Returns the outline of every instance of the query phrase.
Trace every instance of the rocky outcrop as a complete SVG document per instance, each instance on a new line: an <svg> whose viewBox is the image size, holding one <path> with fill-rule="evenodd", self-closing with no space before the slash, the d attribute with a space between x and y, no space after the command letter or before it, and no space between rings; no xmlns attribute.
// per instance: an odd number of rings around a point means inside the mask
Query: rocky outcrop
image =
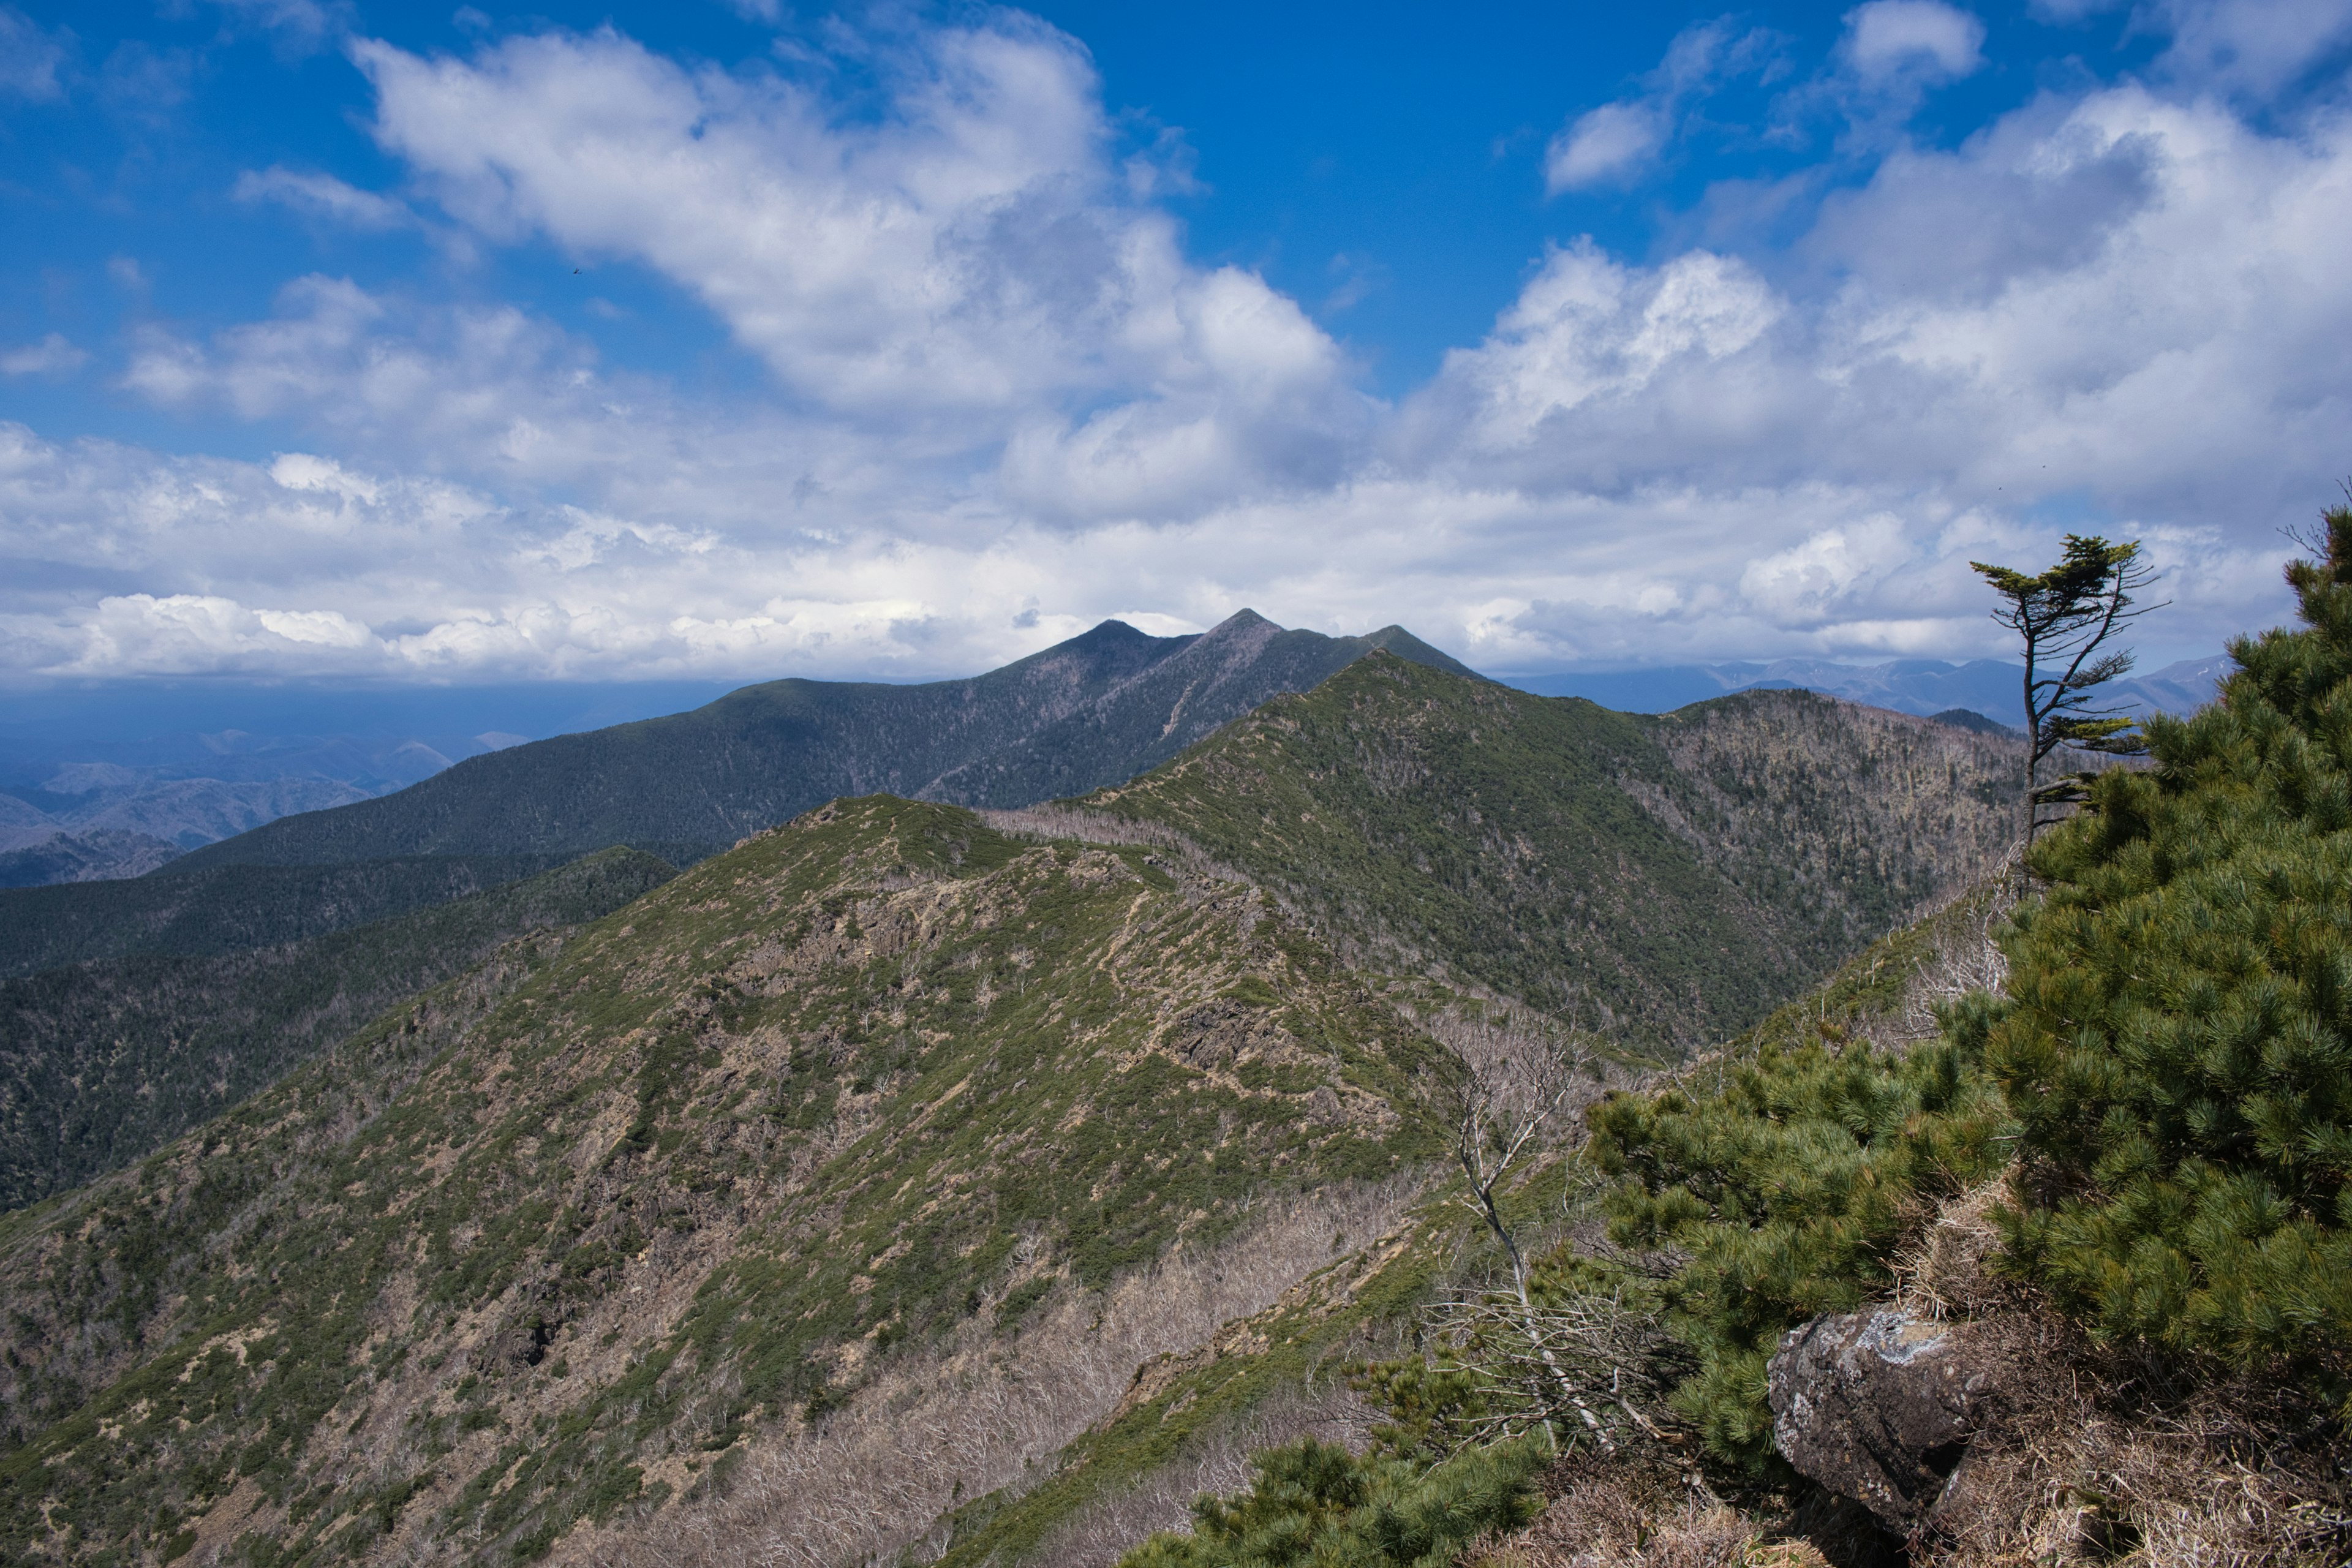
<svg viewBox="0 0 2352 1568"><path fill-rule="evenodd" d="M1798 1470L1832 1492L1861 1501L1885 1523L1907 1531L1927 1522L1988 1411L1997 1383L1997 1358L1972 1341L1964 1328L1886 1309L1818 1318L1785 1334L1768 1368L1768 1396L1775 1417L1774 1438L1780 1452Z"/></svg>

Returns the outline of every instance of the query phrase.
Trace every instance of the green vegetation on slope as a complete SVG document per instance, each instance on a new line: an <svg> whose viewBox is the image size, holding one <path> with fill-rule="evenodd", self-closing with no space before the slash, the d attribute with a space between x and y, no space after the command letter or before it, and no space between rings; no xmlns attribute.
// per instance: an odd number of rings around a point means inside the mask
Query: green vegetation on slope
<svg viewBox="0 0 2352 1568"><path fill-rule="evenodd" d="M1205 1496L1195 1506L1196 1523L1191 1533L1157 1536L1121 1559L1122 1568L1281 1568L1309 1563L1320 1568L1447 1568L1481 1535L1527 1523L1539 1508L1531 1479L1547 1456L1533 1440L1472 1451L1435 1467L1378 1454L1362 1456L1309 1438L1257 1455L1251 1489L1227 1500Z"/></svg>
<svg viewBox="0 0 2352 1568"><path fill-rule="evenodd" d="M1148 850L1016 842L955 809L875 798L835 806L706 863L587 930L523 939L488 976L428 994L136 1169L0 1221L0 1291L11 1305L0 1382L10 1452L0 1462L0 1545L19 1559L122 1561L234 1525L237 1553L255 1563L328 1562L432 1538L530 1555L583 1522L656 1507L692 1483L702 1459L801 1429L901 1355L991 1324L1009 1335L1034 1279L1090 1289L1185 1245L1210 1245L1271 1194L1400 1173L1432 1152L1408 1090L1431 1046L1251 888L1176 875Z"/></svg>
<svg viewBox="0 0 2352 1568"><path fill-rule="evenodd" d="M1792 691L1739 695L1659 719L1613 713L1580 700L1544 699L1374 654L1305 695L1277 700L1145 778L1079 803L1118 816L1162 823L1290 897L1373 963L1414 971L1433 963L1640 1047L1687 1047L1745 1027L1940 891L1969 882L2000 853L2006 826L1999 795L2013 760L2003 742Z"/></svg>
<svg viewBox="0 0 2352 1568"><path fill-rule="evenodd" d="M2189 720L2156 719L2147 726L2154 769L2106 774L2093 786L2086 816L2045 840L2034 862L2053 888L2019 921L2011 1010L1990 1030L1985 1057L2022 1124L2027 1208L2011 1237L2025 1266L2106 1332L2221 1354L2242 1363L2352 1351L2352 508L2326 515L2330 560L2289 567L2305 627L2238 641L2220 700Z"/></svg>
<svg viewBox="0 0 2352 1568"><path fill-rule="evenodd" d="M232 1106L411 994L448 981L525 931L591 921L631 901L675 874L664 862L629 849L612 849L454 902L306 940L244 952L199 956L158 954L92 961L0 982L0 1208L15 1207L126 1163Z"/></svg>
<svg viewBox="0 0 2352 1568"><path fill-rule="evenodd" d="M0 890L0 980L74 963L136 955L206 956L285 944L447 903L552 868L574 856L422 857L319 867L234 866L190 867L183 860L142 878Z"/></svg>
<svg viewBox="0 0 2352 1568"><path fill-rule="evenodd" d="M2345 1397L2352 1389L2352 509L2328 514L2331 562L2290 568L2305 626L2239 642L2220 700L2190 719L2149 722L2151 769L2108 772L2092 785L2084 810L2041 839L2029 862L2047 890L2021 906L1999 939L2011 966L2003 998L1979 992L1944 1012L1940 1036L1880 1049L1848 1026L1905 967L1891 948L1857 962L1830 994L1782 1013L1721 1063L1703 1063L1659 1092L1614 1096L1591 1112L1595 1157L1618 1183L1607 1200L1615 1240L1681 1255L1661 1294L1702 1367L1677 1396L1718 1454L1757 1463L1771 1452L1762 1370L1782 1330L1886 1290L1894 1252L1936 1202L2010 1170L2006 1268L2042 1285L2103 1338L2210 1357Z"/></svg>

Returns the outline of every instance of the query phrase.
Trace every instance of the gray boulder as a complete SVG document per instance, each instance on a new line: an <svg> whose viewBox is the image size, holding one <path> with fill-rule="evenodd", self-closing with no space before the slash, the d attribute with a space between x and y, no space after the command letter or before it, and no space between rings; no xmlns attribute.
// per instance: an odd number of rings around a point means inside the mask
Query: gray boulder
<svg viewBox="0 0 2352 1568"><path fill-rule="evenodd" d="M1831 1491L1860 1501L1888 1524L1908 1532L1923 1524L1986 1415L1998 1379L1995 1360L1958 1326L1922 1320L1895 1309L1821 1317L1785 1334L1768 1367L1768 1398L1775 1417L1775 1445L1793 1467Z"/></svg>

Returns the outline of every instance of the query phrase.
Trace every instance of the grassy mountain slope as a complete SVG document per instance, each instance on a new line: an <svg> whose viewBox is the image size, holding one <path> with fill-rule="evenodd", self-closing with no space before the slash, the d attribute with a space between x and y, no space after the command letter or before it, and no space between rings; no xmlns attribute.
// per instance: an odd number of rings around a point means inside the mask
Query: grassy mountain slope
<svg viewBox="0 0 2352 1568"><path fill-rule="evenodd" d="M392 1004L479 964L495 948L530 931L591 921L644 894L675 873L663 862L633 850L615 849L436 907L305 940L230 953L140 955L70 965L0 982L0 1207L14 1207L126 1163L219 1113L372 1019Z"/></svg>
<svg viewBox="0 0 2352 1568"><path fill-rule="evenodd" d="M1394 646L1423 658L1445 658L1397 629L1356 639L1285 631L1245 611L1201 637L1153 638L1115 621L1006 668L970 679L907 686L785 680L744 689L688 713L519 746L466 762L394 795L281 820L190 855L189 864L314 864L425 854L578 853L625 842L682 865L833 798L878 792L979 805L1019 805L1129 777L1277 692L1308 687L1376 646Z"/></svg>
<svg viewBox="0 0 2352 1568"><path fill-rule="evenodd" d="M425 995L137 1168L0 1220L0 1549L21 1560L322 1562L442 1549L503 1561L635 1521L725 1473L755 1446L775 1453L908 1358L956 1352L983 1379L1017 1336L1095 1311L1071 1294L1246 1242L1265 1205L1284 1194L1392 1180L1432 1152L1408 1089L1432 1047L1381 994L1339 965L1255 889L1181 869L1147 847L1022 843L953 808L877 798L840 804L716 858L583 931L525 937L480 975ZM1324 1237L1244 1307L1253 1310L1345 1247ZM1040 1458L1108 1411L1075 1409ZM1191 1276L1220 1312L1212 1269Z"/></svg>
<svg viewBox="0 0 2352 1568"><path fill-rule="evenodd" d="M1742 1028L1939 892L1974 879L2005 846L2012 748L1996 740L1790 690L1738 695L1657 718L1613 713L1576 699L1543 699L1376 654L1306 694L1275 700L1153 774L1077 803L1118 816L1163 824L1294 900L1377 963L1411 971L1431 963L1639 1045L1685 1046Z"/></svg>

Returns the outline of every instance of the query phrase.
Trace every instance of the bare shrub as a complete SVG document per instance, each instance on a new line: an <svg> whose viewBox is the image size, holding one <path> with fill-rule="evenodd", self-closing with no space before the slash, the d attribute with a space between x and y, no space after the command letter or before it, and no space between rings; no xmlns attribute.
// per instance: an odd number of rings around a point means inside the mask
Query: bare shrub
<svg viewBox="0 0 2352 1568"><path fill-rule="evenodd" d="M1433 1309L1424 1320L1434 1342L1449 1346L1475 1380L1486 1414L1462 1435L1465 1444L1484 1445L1530 1431L1565 1429L1608 1454L1627 1447L1652 1450L1663 1462L1667 1452L1690 1447L1690 1436L1666 1405L1666 1397L1696 1366L1696 1357L1669 1332L1659 1311L1634 1305L1621 1291L1580 1293L1560 1304L1538 1308L1489 1297L1452 1300Z"/></svg>
<svg viewBox="0 0 2352 1568"><path fill-rule="evenodd" d="M1240 1233L1213 1248L1181 1250L1097 1294L1063 1287L1035 1310L1017 1340L1009 1343L973 1319L944 1347L887 1363L844 1407L813 1427L800 1423L762 1436L736 1465L723 1496L691 1498L619 1529L578 1531L563 1543L563 1556L609 1568L833 1568L888 1561L921 1542L957 1503L1006 1488L1020 1493L1047 1474L1061 1448L1117 1408L1156 1357L1204 1348L1229 1324L1264 1310L1310 1272L1395 1229L1416 1194L1410 1184L1335 1187L1265 1209Z"/></svg>
<svg viewBox="0 0 2352 1568"><path fill-rule="evenodd" d="M2013 873L2021 857L2014 847L1981 884L1947 903L1930 926L1932 946L1917 963L1905 988L1901 1019L1906 1038L1926 1037L1939 1031L1937 1011L1975 992L2001 993L2008 980L2009 964L1994 936L2015 903L2016 879Z"/></svg>

